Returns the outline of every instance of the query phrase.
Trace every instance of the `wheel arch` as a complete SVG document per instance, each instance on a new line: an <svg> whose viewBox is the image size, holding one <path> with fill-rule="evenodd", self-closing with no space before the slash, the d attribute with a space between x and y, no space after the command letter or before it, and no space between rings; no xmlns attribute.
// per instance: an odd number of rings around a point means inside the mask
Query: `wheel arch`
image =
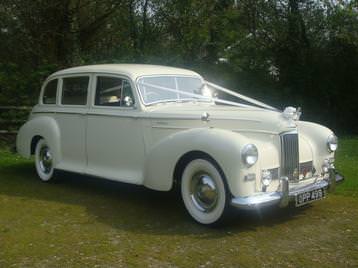
<svg viewBox="0 0 358 268"><path fill-rule="evenodd" d="M42 136L38 135L37 135L33 137L31 141L30 154L33 155L35 154L36 147L38 142L42 139L45 139Z"/></svg>
<svg viewBox="0 0 358 268"><path fill-rule="evenodd" d="M231 193L235 196L239 194L238 189L238 183L239 171L241 167L241 147L247 143L247 139L241 135L228 130L207 128L198 128L175 133L164 138L154 145L147 153L144 170L144 178L143 182L144 186L155 190L164 191L168 191L172 189L175 182L177 182L181 172L190 159L197 156L202 156L207 157L212 160L219 168L229 187Z"/></svg>
<svg viewBox="0 0 358 268"><path fill-rule="evenodd" d="M197 159L202 159L209 160L218 170L220 174L223 178L225 181L225 183L227 183L225 174L224 172L217 161L209 154L203 151L189 151L180 157L175 166L173 174L173 185L175 186L180 182L181 178L182 175L185 168L192 160Z"/></svg>
<svg viewBox="0 0 358 268"><path fill-rule="evenodd" d="M20 129L17 136L16 140L16 144L17 150L19 154L27 158L34 154L36 146L39 140L45 139L51 148L53 152L54 156L54 163L60 162L61 158L60 135L60 130L58 125L55 119L51 117L47 116L40 116L33 118L24 124Z"/></svg>

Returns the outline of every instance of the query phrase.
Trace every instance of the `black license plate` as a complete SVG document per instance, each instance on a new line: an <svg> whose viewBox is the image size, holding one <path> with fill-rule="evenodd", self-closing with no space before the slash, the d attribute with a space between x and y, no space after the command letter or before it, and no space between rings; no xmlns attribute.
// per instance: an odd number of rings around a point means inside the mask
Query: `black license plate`
<svg viewBox="0 0 358 268"><path fill-rule="evenodd" d="M296 207L302 206L304 205L324 198L326 194L326 192L324 188L319 188L321 189L318 189L301 193L296 196Z"/></svg>

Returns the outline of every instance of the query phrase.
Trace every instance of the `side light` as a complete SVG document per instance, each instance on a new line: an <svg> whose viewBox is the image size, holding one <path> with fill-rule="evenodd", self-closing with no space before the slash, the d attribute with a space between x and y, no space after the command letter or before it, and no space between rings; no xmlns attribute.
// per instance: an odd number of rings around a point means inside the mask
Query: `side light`
<svg viewBox="0 0 358 268"><path fill-rule="evenodd" d="M263 185L267 187L268 186L269 186L272 181L272 176L271 172L267 170L263 170L262 173L262 175L261 180Z"/></svg>

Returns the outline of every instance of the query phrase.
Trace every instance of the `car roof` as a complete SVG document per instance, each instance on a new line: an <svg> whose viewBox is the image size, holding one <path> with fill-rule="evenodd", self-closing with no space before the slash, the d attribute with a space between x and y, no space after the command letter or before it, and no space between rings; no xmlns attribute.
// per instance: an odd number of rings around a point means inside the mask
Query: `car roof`
<svg viewBox="0 0 358 268"><path fill-rule="evenodd" d="M166 66L157 65L141 64L102 64L100 65L91 65L75 67L70 68L58 71L50 76L50 77L62 75L78 74L85 73L109 73L126 75L127 76L134 80L141 76L154 75L173 75L196 76L200 76L199 74L193 71L185 69Z"/></svg>

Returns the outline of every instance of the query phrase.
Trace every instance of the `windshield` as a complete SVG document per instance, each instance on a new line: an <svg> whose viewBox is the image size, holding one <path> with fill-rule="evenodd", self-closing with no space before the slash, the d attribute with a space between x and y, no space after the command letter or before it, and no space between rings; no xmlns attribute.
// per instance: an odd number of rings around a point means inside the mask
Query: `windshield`
<svg viewBox="0 0 358 268"><path fill-rule="evenodd" d="M203 83L201 79L197 77L173 76L153 76L149 77L143 77L138 80L138 85L144 104L148 105L153 103L173 101L199 101L197 100L211 101L211 99L206 96L202 94Z"/></svg>

